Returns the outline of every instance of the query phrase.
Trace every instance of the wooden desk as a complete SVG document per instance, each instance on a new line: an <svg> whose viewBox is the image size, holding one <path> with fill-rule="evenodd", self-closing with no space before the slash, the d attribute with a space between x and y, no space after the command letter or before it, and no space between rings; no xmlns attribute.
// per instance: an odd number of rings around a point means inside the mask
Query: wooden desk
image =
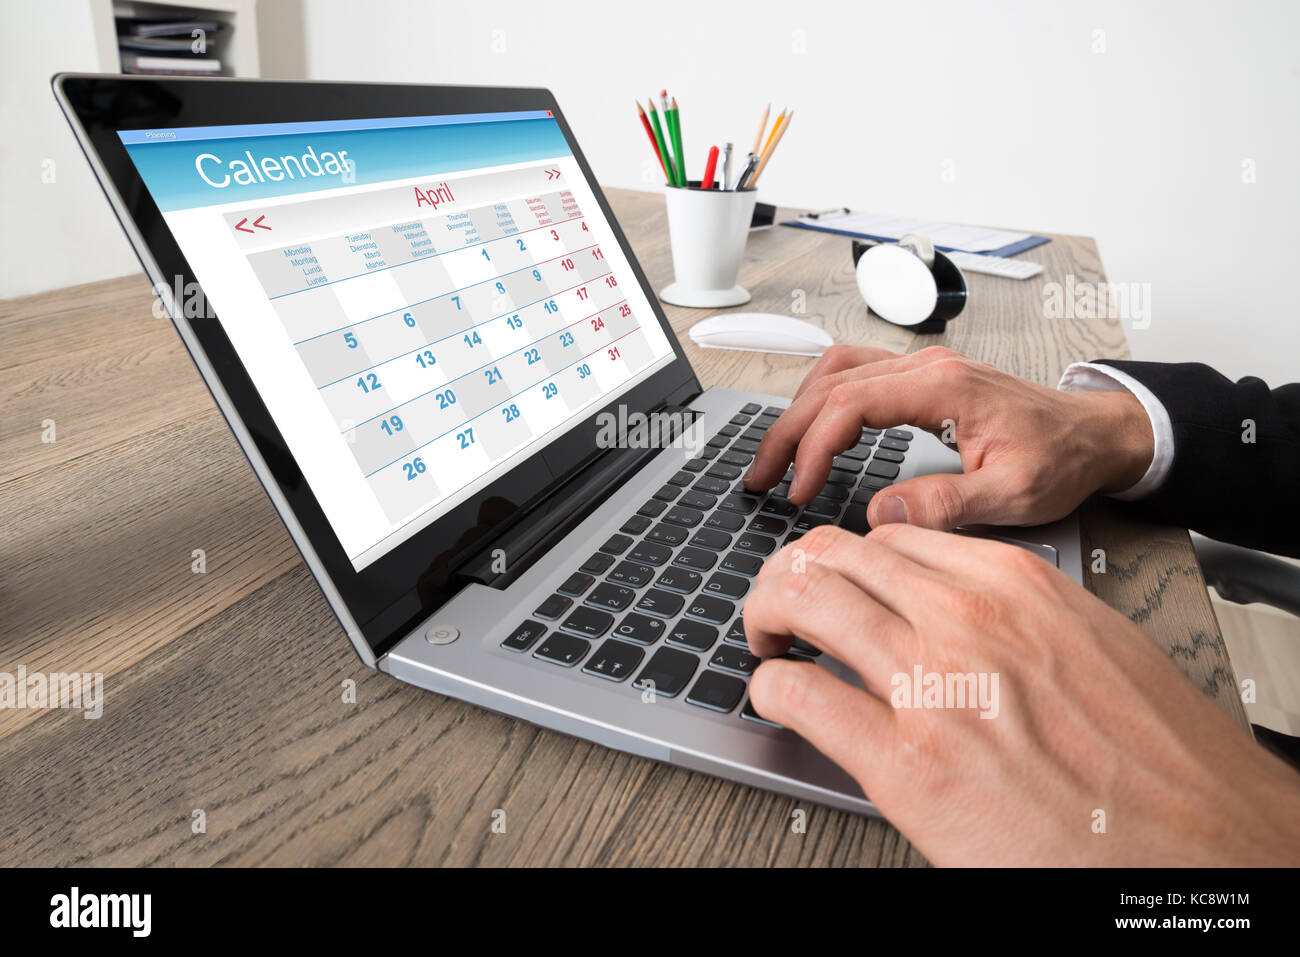
<svg viewBox="0 0 1300 957"><path fill-rule="evenodd" d="M105 715L92 721L73 711L0 711L0 835L6 861L33 864L922 864L921 856L889 825L806 804L807 833L791 834L793 800L634 758L409 687L360 666L166 320L153 317L147 283L136 276L1 303L0 529L0 670L103 672ZM1094 590L1142 626L1205 692L1245 723L1231 668L1186 531L1123 523L1103 505L1086 511L1085 550L1106 549L1109 572L1091 577ZM1043 320L1040 281L1013 282L975 275L967 312L951 325L945 344L1018 374L1052 385L1071 360L1129 355L1122 329L1114 320ZM840 342L870 343L906 352L932 343L864 315L844 238L778 228L751 237L741 275L757 309L790 313L798 302ZM703 313L667 307L703 382L791 395L811 360L695 349L684 333ZM672 276L661 197L612 190L612 201L655 288ZM1042 280L1105 278L1092 240L1062 236L1025 255L1048 265ZM506 810L506 834L491 833L495 809ZM191 833L194 810L205 812L207 833ZM192 572L193 550L206 554L206 574ZM41 442L46 421L54 422L56 442ZM356 704L343 701L347 680L355 681Z"/></svg>

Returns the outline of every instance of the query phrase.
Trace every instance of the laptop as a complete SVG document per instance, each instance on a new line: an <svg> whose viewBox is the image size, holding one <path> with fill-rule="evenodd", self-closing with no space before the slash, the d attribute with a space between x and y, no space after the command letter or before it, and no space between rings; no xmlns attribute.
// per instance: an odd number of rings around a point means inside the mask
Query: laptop
<svg viewBox="0 0 1300 957"><path fill-rule="evenodd" d="M623 751L854 812L875 813L855 781L794 733L766 721L749 702L748 679L760 662L746 648L744 600L763 561L815 525L838 523L861 533L865 502L892 482L928 472L961 470L957 455L920 428L868 429L839 459L821 496L803 509L785 499L786 484L756 496L739 483L763 435L789 402L780 397L701 386L550 91L539 89L65 75L53 79L55 96L184 344L363 663L410 684ZM996 530L1081 580L1080 541L1073 519L1038 529ZM849 668L798 640L789 653L860 685Z"/></svg>

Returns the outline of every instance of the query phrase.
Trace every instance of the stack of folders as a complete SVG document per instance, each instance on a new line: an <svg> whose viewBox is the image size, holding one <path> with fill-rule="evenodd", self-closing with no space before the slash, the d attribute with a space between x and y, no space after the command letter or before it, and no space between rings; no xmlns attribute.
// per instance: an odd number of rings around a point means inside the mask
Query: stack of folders
<svg viewBox="0 0 1300 957"><path fill-rule="evenodd" d="M117 16L116 24L122 71L130 74L213 76L222 75L222 64L217 52L216 42L223 25L219 21L178 17L163 19L132 16Z"/></svg>

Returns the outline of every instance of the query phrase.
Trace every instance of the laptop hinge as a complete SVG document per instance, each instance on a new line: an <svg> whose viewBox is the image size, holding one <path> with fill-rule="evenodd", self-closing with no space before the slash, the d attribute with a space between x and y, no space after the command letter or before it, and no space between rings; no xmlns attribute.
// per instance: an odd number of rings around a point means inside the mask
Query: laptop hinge
<svg viewBox="0 0 1300 957"><path fill-rule="evenodd" d="M473 553L462 560L455 572L457 578L499 588L506 587L598 508L620 487L666 447L677 445L683 431L701 415L685 406L665 404L652 411L664 417L658 421L668 424L651 448L614 447L601 453L567 480L520 512L518 519L492 539L477 544ZM542 516L553 516L546 520L538 520Z"/></svg>

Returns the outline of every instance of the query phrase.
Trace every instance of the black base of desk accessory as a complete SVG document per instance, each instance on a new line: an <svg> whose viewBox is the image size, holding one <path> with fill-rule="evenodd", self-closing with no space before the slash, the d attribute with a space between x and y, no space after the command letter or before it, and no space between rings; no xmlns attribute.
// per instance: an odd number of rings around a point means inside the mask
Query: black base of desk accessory
<svg viewBox="0 0 1300 957"><path fill-rule="evenodd" d="M959 268L940 251L935 250L933 264L929 267L935 278L937 290L937 297L934 311L921 323L913 325L904 325L893 323L920 335L941 334L946 330L947 323L958 315L965 306L967 298L967 288L964 277ZM880 243L852 240L852 255L855 268L865 251ZM868 308L869 313L877 315L885 321L891 321Z"/></svg>

